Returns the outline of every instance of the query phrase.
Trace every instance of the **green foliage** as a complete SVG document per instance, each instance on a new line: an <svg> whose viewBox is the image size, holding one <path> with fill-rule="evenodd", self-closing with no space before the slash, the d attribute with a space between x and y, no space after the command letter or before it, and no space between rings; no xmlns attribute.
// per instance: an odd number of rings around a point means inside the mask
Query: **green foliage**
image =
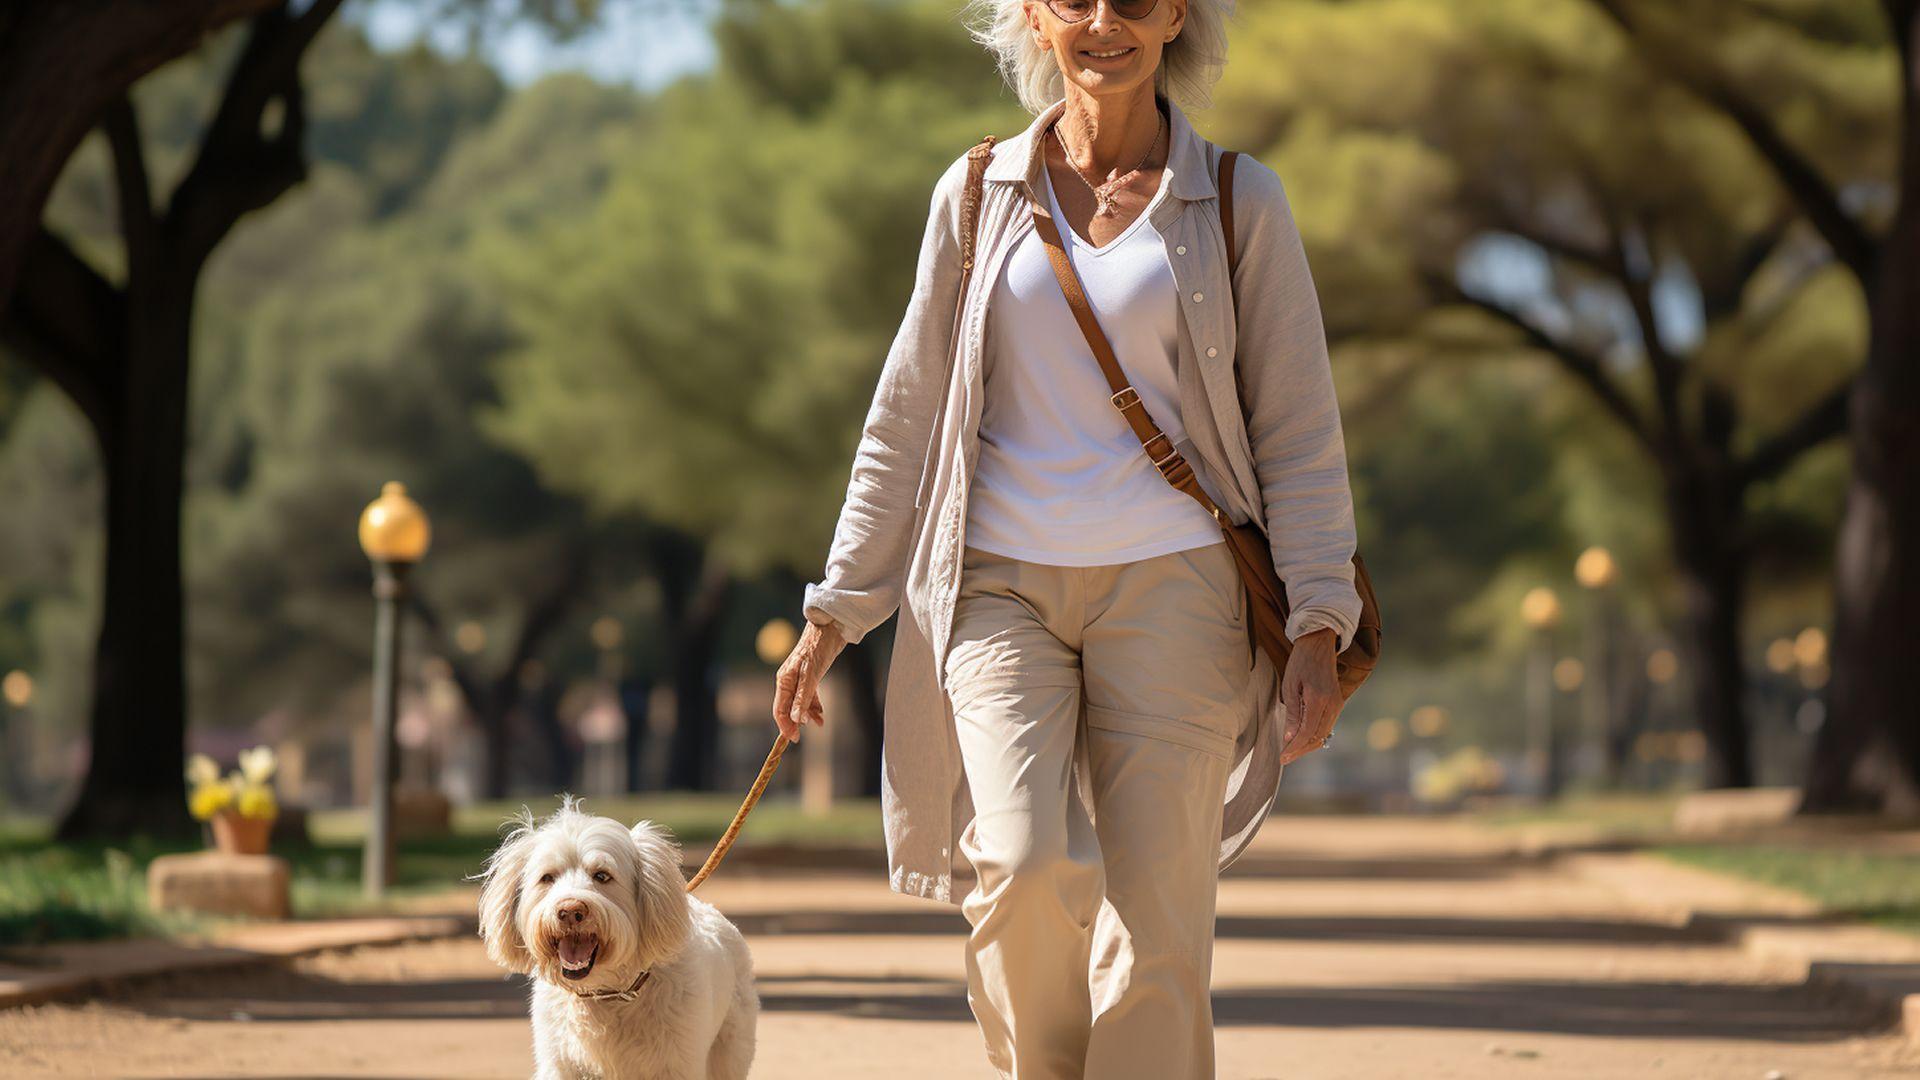
<svg viewBox="0 0 1920 1080"><path fill-rule="evenodd" d="M915 56L942 41L948 61L874 70L846 64L862 55L868 17L887 25L936 26L932 15L890 3L833 4L732 14L720 31L726 60L711 77L687 82L662 95L648 129L621 158L607 195L589 219L551 233L537 246L494 244L485 251L525 343L501 365L502 406L489 420L490 430L538 463L545 478L606 512L633 511L700 536L744 575L782 566L811 573L829 538L875 380L906 302L934 181L982 133L1024 126L1005 106L972 109L955 103L990 96L994 70L958 32L906 34ZM748 66L748 59L778 52L779 70Z"/></svg>
<svg viewBox="0 0 1920 1080"><path fill-rule="evenodd" d="M194 927L198 920L154 913L147 906L142 868L156 852L110 848L28 847L0 840L0 946L173 933Z"/></svg>
<svg viewBox="0 0 1920 1080"><path fill-rule="evenodd" d="M1620 256L1650 268L1661 342L1685 366L1676 422L1696 433L1705 422L1705 387L1725 387L1737 412L1731 447L1746 451L1785 426L1854 370L1864 349L1864 308L1856 284L1836 269L1739 130L1646 61L1587 0L1281 0L1244 11L1214 112L1213 138L1267 159L1287 182L1335 340L1342 398L1369 411L1349 424L1349 451L1363 501L1363 547L1400 616L1394 642L1431 655L1460 646L1435 628L1482 639L1509 659L1524 643L1511 613L1525 589L1545 582L1566 589L1573 554L1588 543L1606 543L1622 563L1640 619L1657 623L1678 616L1660 482L1648 456L1578 383L1525 348L1511 328L1472 313L1436 310L1432 279L1454 277L1595 355L1643 417L1659 411L1634 312L1600 264ZM1778 0L1735 15L1730 5L1639 4L1674 41L1709 56L1834 177L1870 201L1888 174L1894 65L1871 0L1825 5ZM1754 531L1767 584L1785 588L1805 620L1817 598L1801 585L1827 574L1819 543L1837 520L1832 457L1823 451L1754 495L1766 514ZM1503 364L1475 389L1441 380L1467 362L1526 356L1556 376L1545 381ZM1422 423L1414 405L1375 400L1438 395L1453 397L1459 407ZM1756 274L1746 268L1756 243L1778 241ZM1624 228L1625 253L1609 246Z"/></svg>
<svg viewBox="0 0 1920 1080"><path fill-rule="evenodd" d="M434 516L437 548L419 583L459 616L515 624L526 597L498 587L503 579L538 586L584 534L573 504L546 489L522 459L482 436L470 421L475 407L497 397L486 367L509 333L465 251L474 232L536 236L552 221L590 203L606 176L605 135L632 132L643 115L638 94L571 76L541 81L511 96L487 67L422 51L376 54L350 24L332 23L305 63L313 167L308 181L243 223L216 252L200 283L184 519L190 713L194 723L223 727L284 705L330 728L329 709L364 676L370 639L369 572L352 534L360 510L386 479L405 479ZM77 730L85 718L99 583L99 468L89 433L57 389L39 380L0 426L0 495L36 513L0 517L0 667L29 666L36 676L35 726ZM231 36L140 83L137 98L159 191L185 168L238 39ZM69 171L56 198L55 225L112 272L120 251L104 154L95 141Z"/></svg>

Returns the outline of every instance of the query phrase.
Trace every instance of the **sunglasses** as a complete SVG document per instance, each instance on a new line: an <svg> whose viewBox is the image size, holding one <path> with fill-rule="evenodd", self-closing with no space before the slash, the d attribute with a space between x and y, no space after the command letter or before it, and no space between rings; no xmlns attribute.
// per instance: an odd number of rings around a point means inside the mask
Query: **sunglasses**
<svg viewBox="0 0 1920 1080"><path fill-rule="evenodd" d="M1092 15L1099 0L1043 0L1047 7L1058 17L1068 23L1080 22ZM1146 18L1157 6L1159 0L1107 0L1110 9L1121 18L1131 21Z"/></svg>

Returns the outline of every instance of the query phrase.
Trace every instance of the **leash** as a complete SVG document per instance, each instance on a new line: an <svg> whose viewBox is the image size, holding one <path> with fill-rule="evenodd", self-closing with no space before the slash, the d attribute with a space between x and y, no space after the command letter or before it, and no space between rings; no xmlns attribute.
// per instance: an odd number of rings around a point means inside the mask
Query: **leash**
<svg viewBox="0 0 1920 1080"><path fill-rule="evenodd" d="M767 786L786 748L792 741L783 733L777 733L775 741L752 787L731 823L702 867L686 886L690 894L716 869L738 834L748 814Z"/></svg>
<svg viewBox="0 0 1920 1080"><path fill-rule="evenodd" d="M729 826L701 868L689 882L685 891L691 893L716 869L735 840L749 812L762 795L786 749L793 742L783 733L779 733L753 785ZM626 990L605 990L585 992L573 991L576 997L588 1000L610 1000L633 1001L652 973L648 968Z"/></svg>

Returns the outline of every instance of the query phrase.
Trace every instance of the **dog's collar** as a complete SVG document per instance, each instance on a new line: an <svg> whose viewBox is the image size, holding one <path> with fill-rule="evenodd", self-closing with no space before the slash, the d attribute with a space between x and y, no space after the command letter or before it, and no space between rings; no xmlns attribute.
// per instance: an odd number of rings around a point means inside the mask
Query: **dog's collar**
<svg viewBox="0 0 1920 1080"><path fill-rule="evenodd" d="M651 975L651 969L644 970L630 987L625 990L577 991L567 988L577 997L588 1000L618 1000L630 1002L635 999L639 991Z"/></svg>

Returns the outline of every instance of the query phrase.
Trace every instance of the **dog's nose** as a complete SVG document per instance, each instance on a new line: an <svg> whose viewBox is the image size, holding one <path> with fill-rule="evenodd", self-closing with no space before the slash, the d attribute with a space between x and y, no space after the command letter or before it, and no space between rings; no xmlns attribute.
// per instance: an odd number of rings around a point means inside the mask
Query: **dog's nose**
<svg viewBox="0 0 1920 1080"><path fill-rule="evenodd" d="M557 906L557 913L562 921L581 922L587 917L588 911L586 902L575 899L561 901Z"/></svg>

